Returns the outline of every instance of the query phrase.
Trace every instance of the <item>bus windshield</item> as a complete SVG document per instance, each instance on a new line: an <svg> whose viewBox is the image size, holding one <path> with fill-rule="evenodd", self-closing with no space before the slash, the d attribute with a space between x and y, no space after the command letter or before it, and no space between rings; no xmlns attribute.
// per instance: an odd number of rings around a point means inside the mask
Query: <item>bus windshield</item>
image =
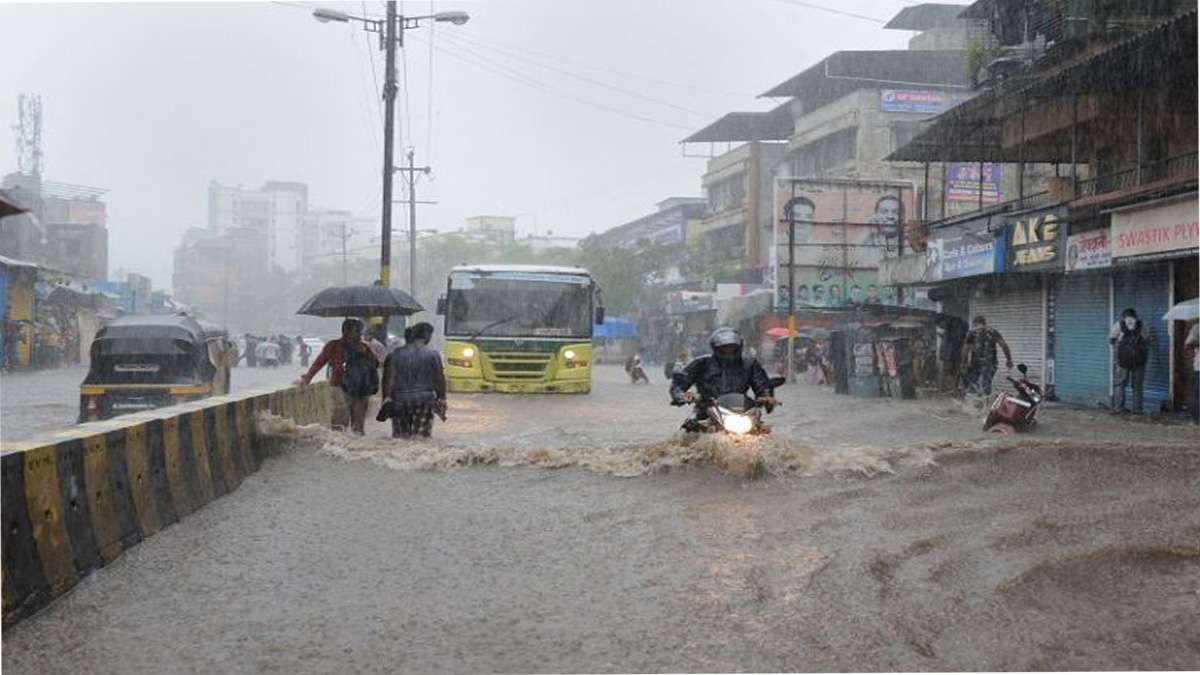
<svg viewBox="0 0 1200 675"><path fill-rule="evenodd" d="M446 324L446 335L469 336L481 331L483 336L500 337L537 337L590 338L592 331L592 282L588 276L565 274L455 272L450 275Z"/></svg>

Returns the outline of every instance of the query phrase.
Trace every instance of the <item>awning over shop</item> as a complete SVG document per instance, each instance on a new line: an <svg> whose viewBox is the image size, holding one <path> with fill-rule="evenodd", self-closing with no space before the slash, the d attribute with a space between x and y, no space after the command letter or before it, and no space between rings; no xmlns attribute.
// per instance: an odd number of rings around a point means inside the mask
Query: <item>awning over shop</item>
<svg viewBox="0 0 1200 675"><path fill-rule="evenodd" d="M637 337L637 325L632 321L623 317L613 316L609 316L604 318L604 323L595 325L593 331L593 336L598 338L609 339L632 339Z"/></svg>

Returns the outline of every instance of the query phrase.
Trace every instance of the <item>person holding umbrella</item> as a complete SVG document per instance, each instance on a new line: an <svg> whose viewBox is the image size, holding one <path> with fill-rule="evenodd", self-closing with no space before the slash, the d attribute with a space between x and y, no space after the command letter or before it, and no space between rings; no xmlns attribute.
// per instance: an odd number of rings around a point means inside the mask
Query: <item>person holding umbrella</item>
<svg viewBox="0 0 1200 675"><path fill-rule="evenodd" d="M370 397L378 391L378 359L362 339L363 323L359 319L347 318L342 323L340 338L327 342L306 373L300 377L299 384L307 385L318 371L328 364L331 369L329 378L332 409L331 429L343 430L348 423L354 433L363 434L365 416Z"/></svg>

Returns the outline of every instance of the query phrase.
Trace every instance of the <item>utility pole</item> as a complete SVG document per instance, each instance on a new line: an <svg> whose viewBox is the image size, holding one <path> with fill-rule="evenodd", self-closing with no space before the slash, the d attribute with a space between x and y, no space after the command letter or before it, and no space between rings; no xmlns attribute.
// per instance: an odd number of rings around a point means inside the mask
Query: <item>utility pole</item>
<svg viewBox="0 0 1200 675"><path fill-rule="evenodd" d="M396 70L396 56L397 38L402 39L403 33L397 30L397 8L395 0L388 0L386 4L386 14L383 38L385 53L384 101L385 105L384 151L380 275L381 285L387 288L390 284L392 215L394 160L393 143L394 133L395 101L397 93Z"/></svg>
<svg viewBox="0 0 1200 675"><path fill-rule="evenodd" d="M410 148L407 153L408 161L408 167L398 167L397 171L405 172L407 176L407 183L409 214L409 255L410 259L409 270L409 292L415 299L416 295L417 265L417 241L416 208L417 203L415 189L417 172L428 174L431 170L430 166L415 167L414 162L414 151Z"/></svg>
<svg viewBox="0 0 1200 675"><path fill-rule="evenodd" d="M341 250L342 263L341 265L343 286L348 285L347 272L347 242L348 236L346 223L341 223Z"/></svg>
<svg viewBox="0 0 1200 675"><path fill-rule="evenodd" d="M794 251L795 243L795 218L793 209L789 207L788 212L788 319L787 323L788 333L787 340L786 377L789 382L794 382L794 339L796 332L795 277Z"/></svg>

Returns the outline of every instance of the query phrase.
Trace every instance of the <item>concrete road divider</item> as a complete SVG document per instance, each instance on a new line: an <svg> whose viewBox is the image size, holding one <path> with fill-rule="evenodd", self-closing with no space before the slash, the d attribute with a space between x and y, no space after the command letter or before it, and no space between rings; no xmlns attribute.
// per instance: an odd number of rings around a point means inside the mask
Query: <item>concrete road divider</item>
<svg viewBox="0 0 1200 675"><path fill-rule="evenodd" d="M329 421L328 384L321 383L308 386L245 392L80 425L25 442L0 445L0 517L3 525L2 548L3 624L7 626L30 615L70 589L92 571L117 559L124 551L234 489L260 466L269 449L256 432L255 416L263 410L301 424Z"/></svg>

